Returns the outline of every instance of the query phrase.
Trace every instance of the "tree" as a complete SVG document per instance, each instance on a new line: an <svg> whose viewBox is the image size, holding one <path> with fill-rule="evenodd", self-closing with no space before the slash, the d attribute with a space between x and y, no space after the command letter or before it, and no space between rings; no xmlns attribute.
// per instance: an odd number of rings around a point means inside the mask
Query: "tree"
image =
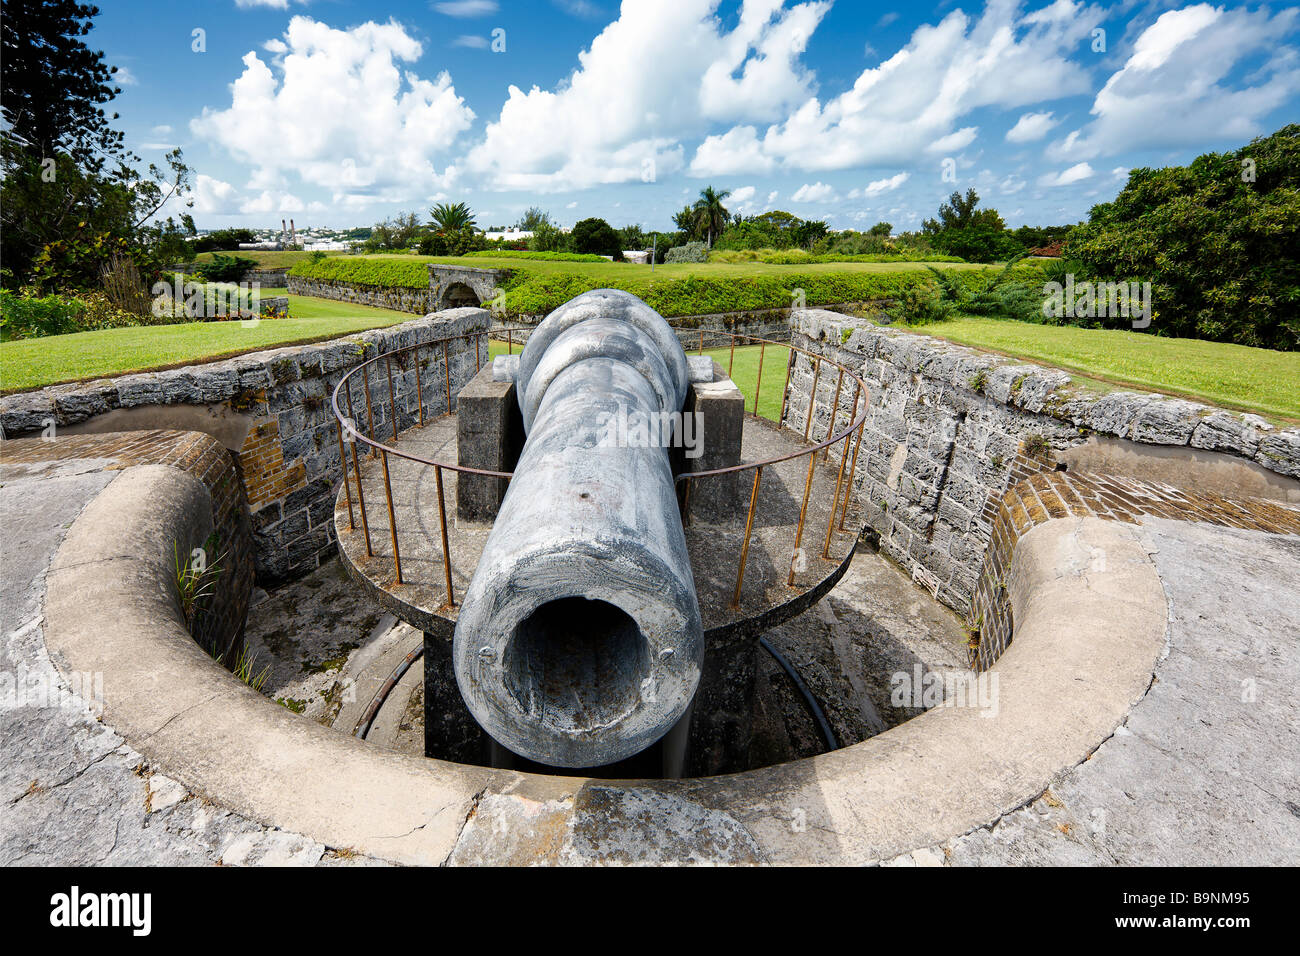
<svg viewBox="0 0 1300 956"><path fill-rule="evenodd" d="M927 219L922 226L922 234L929 237L933 247L946 254L960 257L969 261L983 262L1002 261L1023 251L1023 247L1010 236L1000 215L993 209L978 209L979 197L975 189L970 187L964 196L958 191L953 192L946 203L940 206L937 219Z"/></svg>
<svg viewBox="0 0 1300 956"><path fill-rule="evenodd" d="M617 262L623 260L618 234L608 222L599 218L587 218L576 223L570 235L571 247L575 253L606 255L612 256Z"/></svg>
<svg viewBox="0 0 1300 956"><path fill-rule="evenodd" d="M1078 225L1067 238L1064 255L1081 261L1092 279L1110 281L1151 282L1154 314L1151 332L1287 350L1300 349L1300 186L1300 124L1292 124L1232 152L1203 154L1184 167L1131 169L1127 183L1114 201L1093 206L1088 222Z"/></svg>
<svg viewBox="0 0 1300 956"><path fill-rule="evenodd" d="M544 252L557 252L565 250L567 238L558 227L547 220L538 224L528 242L529 250Z"/></svg>
<svg viewBox="0 0 1300 956"><path fill-rule="evenodd" d="M696 218L698 232L706 234L707 244L711 247L714 236L720 235L728 223L729 213L722 203L732 193L728 190L717 191L710 185L700 191L700 195L692 208Z"/></svg>
<svg viewBox="0 0 1300 956"><path fill-rule="evenodd" d="M941 205L938 214L939 220L929 219L923 223L922 231L930 236L947 230L982 226L997 230L1005 229L1005 225L1000 215L993 209L978 210L979 196L972 186L963 197L959 191L954 191L949 198L948 202Z"/></svg>
<svg viewBox="0 0 1300 956"><path fill-rule="evenodd" d="M432 223L438 230L457 231L468 228L473 228L475 224L475 218L471 210L465 202L459 202L454 204L440 203L430 210Z"/></svg>
<svg viewBox="0 0 1300 956"><path fill-rule="evenodd" d="M687 238L695 238L699 234L699 218L695 209L691 206L687 206L673 215L673 221L676 228L679 232L684 233Z"/></svg>
<svg viewBox="0 0 1300 956"><path fill-rule="evenodd" d="M79 38L88 34L99 11L95 6L68 0L6 0L3 19L0 23L0 51L3 57L4 118L9 127L7 135L48 157L58 151L70 155L80 168L96 171L123 154L123 135L108 124L119 116L115 113L109 118L100 107L122 91L110 82L118 68L106 65L103 52L92 52Z"/></svg>
<svg viewBox="0 0 1300 956"><path fill-rule="evenodd" d="M77 38L87 34L98 8L65 0L16 0L6 3L0 29L3 63L5 129L0 132L0 253L5 287L34 282L59 290L99 285L102 266L111 258L129 257L146 283L153 283L168 256L185 257L194 222L186 216L148 225L168 202L189 192L190 172L178 148L165 155L163 169L151 163L144 174L134 167L141 159L122 148L123 135L109 126L110 118L99 107L121 91L108 83L115 70Z"/></svg>
<svg viewBox="0 0 1300 956"><path fill-rule="evenodd" d="M868 231L869 234L875 236L887 239L892 235L892 223L881 221L872 226Z"/></svg>
<svg viewBox="0 0 1300 956"><path fill-rule="evenodd" d="M516 223L518 230L532 232L537 230L542 224L551 224L549 214L538 207L529 207Z"/></svg>

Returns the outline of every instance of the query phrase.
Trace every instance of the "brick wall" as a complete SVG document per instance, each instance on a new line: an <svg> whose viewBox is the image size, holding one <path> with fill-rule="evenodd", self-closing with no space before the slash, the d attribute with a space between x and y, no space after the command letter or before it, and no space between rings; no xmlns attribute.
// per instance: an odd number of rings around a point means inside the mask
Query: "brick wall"
<svg viewBox="0 0 1300 956"><path fill-rule="evenodd" d="M10 438L40 431L53 421L56 435L66 428L103 432L131 429L136 419L175 428L200 429L218 439L234 456L242 492L249 509L258 582L271 585L309 572L334 553L333 502L341 480L337 430L330 406L331 393L343 375L366 358L490 328L490 315L482 309L458 309L328 342L258 352L223 361L28 392L0 398L0 426ZM420 351L420 400L414 360L392 363L399 429L415 422L421 404L427 417L447 412L446 381L450 381L452 398L487 359L487 341L468 339L456 338L445 351L438 346ZM376 429L383 435L391 426L387 376L371 375L369 388ZM358 382L352 391L359 408L364 405L365 388Z"/></svg>
<svg viewBox="0 0 1300 956"><path fill-rule="evenodd" d="M255 558L249 518L234 457L222 444L204 433L163 430L140 431L63 436L51 438L33 437L0 441L0 462L7 465L70 460L103 460L105 469L118 470L141 464L161 464L178 468L195 476L208 488L212 501L213 526L216 533L216 554L209 555L210 566L219 558L220 573L212 596L201 605L191 630L197 642L211 653L225 653L228 665L242 645L245 620L255 569Z"/></svg>
<svg viewBox="0 0 1300 956"><path fill-rule="evenodd" d="M968 648L971 665L980 671L990 666L1010 643L1015 628L1006 585L1018 539L1037 525L1056 518L1093 517L1137 524L1146 516L1295 535L1300 535L1300 511L1256 498L1230 498L1180 489L1164 484L1113 475L1093 475L1054 471L1037 471L1013 484L997 501L989 546L985 556L970 614L972 639Z"/></svg>

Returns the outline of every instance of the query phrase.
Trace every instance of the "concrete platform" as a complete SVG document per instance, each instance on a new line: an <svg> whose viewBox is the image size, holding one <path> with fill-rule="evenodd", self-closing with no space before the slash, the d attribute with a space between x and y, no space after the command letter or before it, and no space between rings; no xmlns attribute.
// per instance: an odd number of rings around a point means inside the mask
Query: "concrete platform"
<svg viewBox="0 0 1300 956"><path fill-rule="evenodd" d="M40 677L42 694L25 682L0 705L0 863L322 863L377 859L414 863L552 862L869 863L1294 863L1300 860L1300 797L1292 769L1300 722L1293 686L1300 670L1298 537L1145 517L1132 524L1075 518L1050 520L1022 537L1008 586L1016 608L1017 638L992 670L1001 679L996 711L943 706L838 753L728 777L686 781L595 781L463 768L360 743L255 694L197 650L166 595L171 541L197 532L187 524L208 505L202 488L152 464L113 472L114 461L68 461L52 467L0 468L0 506L6 526L0 572L5 631L0 672ZM70 681L82 673L103 674L102 694Z"/></svg>

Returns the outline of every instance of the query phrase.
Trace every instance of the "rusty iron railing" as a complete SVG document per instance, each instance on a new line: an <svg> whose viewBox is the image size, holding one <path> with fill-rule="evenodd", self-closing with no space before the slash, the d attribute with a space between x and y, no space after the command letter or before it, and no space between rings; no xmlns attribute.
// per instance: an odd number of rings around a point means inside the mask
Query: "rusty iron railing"
<svg viewBox="0 0 1300 956"><path fill-rule="evenodd" d="M727 376L733 375L736 348L760 347L752 408L745 411L746 416L758 419L766 349L788 349L780 415L774 425L795 437L800 447L788 453L717 469L682 472L676 476L683 522L690 522L691 492L696 482L719 476L753 472L731 608L738 610L764 470L780 463L807 456L808 462L786 586L793 587L805 529L816 461L829 457L831 446L840 445L838 475L820 556L828 560L834 532L845 532L869 400L866 383L850 369L809 349L760 337L719 331L677 329L679 340L687 339L695 352L728 350ZM489 359L491 340L507 343L507 355L524 345L533 327L519 326L474 332L410 346L367 359L345 373L334 390L331 402L336 420L349 532L357 531L352 492L353 481L367 557L374 557L357 444L367 446L367 456L380 458L395 573L394 585L404 584L388 460L390 455L433 468L437 495L445 594L444 609L455 608L443 473L446 469L462 474L510 480L513 474L429 459L399 448L399 417L392 373L393 362L404 368L407 352L414 361L418 427L425 426L424 386L420 372L421 350L443 353L445 417L454 413L450 371L451 347L456 342L473 340L476 374ZM801 431L787 422L790 377L799 356L806 356L815 367L809 405ZM375 435L370 379L372 365L378 375L380 362L387 378L392 445L379 440ZM838 372L826 435L819 441L811 437L818 387L824 365ZM367 435L358 428L351 383L359 377L364 386ZM854 397L846 424L836 431L840 410L839 400L847 378L853 381Z"/></svg>

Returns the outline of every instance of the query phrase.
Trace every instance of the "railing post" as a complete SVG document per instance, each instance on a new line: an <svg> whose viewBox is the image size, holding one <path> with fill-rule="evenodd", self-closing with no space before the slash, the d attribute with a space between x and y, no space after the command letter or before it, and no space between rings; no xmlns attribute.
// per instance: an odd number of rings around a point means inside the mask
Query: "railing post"
<svg viewBox="0 0 1300 956"><path fill-rule="evenodd" d="M373 415L368 374L368 362L363 362L362 366L368 423L368 436L372 441L374 438L374 432ZM374 457L374 449L372 448L367 452L370 457Z"/></svg>
<svg viewBox="0 0 1300 956"><path fill-rule="evenodd" d="M829 549L836 522L836 512L839 506L839 496L843 481L845 467L848 456L848 444L853 432L849 432L844 438L844 446L841 451L841 460L838 472L836 488L828 521L828 525L822 554L822 558L829 558Z"/></svg>
<svg viewBox="0 0 1300 956"><path fill-rule="evenodd" d="M400 585L404 584L402 577L397 535L388 464L387 452L382 449L380 453L384 480L388 515L390 527L390 536L394 554L395 572L395 584Z"/></svg>
<svg viewBox="0 0 1300 956"><path fill-rule="evenodd" d="M804 438L806 442L809 437L811 423L815 406L817 390L819 380L821 359L818 355L816 362L814 378L811 391L808 412L804 432Z"/></svg>
<svg viewBox="0 0 1300 956"><path fill-rule="evenodd" d="M828 440L834 433L834 427L837 416L838 408L838 401L842 386L844 374L844 370L841 366L833 399L831 406L831 415L830 424L827 434ZM829 450L829 445L822 450L823 462L828 458Z"/></svg>
<svg viewBox="0 0 1300 956"><path fill-rule="evenodd" d="M739 610L744 576L757 501L762 471L762 465L756 467L747 517L745 532L740 558L737 580L731 605L731 610Z"/></svg>
<svg viewBox="0 0 1300 956"><path fill-rule="evenodd" d="M800 550L809 499L815 461L815 454L809 454L809 462L802 502L790 565L790 569L786 586L794 586L795 571L794 564Z"/></svg>
<svg viewBox="0 0 1300 956"><path fill-rule="evenodd" d="M340 421L336 421L343 483L348 510L349 522L349 531L355 531L355 521L348 476L348 467L342 434L344 424Z"/></svg>
<svg viewBox="0 0 1300 956"><path fill-rule="evenodd" d="M396 444L399 437L398 414L395 401L395 394L392 376L391 365L391 354L385 356L388 388L390 395L390 408L392 419L392 427L393 439Z"/></svg>
<svg viewBox="0 0 1300 956"><path fill-rule="evenodd" d="M444 490L441 466L435 465L435 480L438 499L441 540L443 555L444 574L446 594L447 598L445 608L455 608L452 584Z"/></svg>
<svg viewBox="0 0 1300 956"><path fill-rule="evenodd" d="M799 354L792 345L788 347L787 358L787 368L783 387L781 412L776 424L780 425L785 419L788 405L789 383L793 366Z"/></svg>
<svg viewBox="0 0 1300 956"><path fill-rule="evenodd" d="M353 471L356 478L358 493L358 498L366 547L367 557L373 557L373 551L368 524L368 518L364 498L362 478L357 450L357 444L355 435L350 443L353 462ZM346 381L345 391L347 400L349 420L355 423L355 416L350 388L350 376Z"/></svg>
<svg viewBox="0 0 1300 956"><path fill-rule="evenodd" d="M757 378L753 416L758 417L759 398L761 391L761 384L766 342L761 340L760 347L760 360L757 373Z"/></svg>

